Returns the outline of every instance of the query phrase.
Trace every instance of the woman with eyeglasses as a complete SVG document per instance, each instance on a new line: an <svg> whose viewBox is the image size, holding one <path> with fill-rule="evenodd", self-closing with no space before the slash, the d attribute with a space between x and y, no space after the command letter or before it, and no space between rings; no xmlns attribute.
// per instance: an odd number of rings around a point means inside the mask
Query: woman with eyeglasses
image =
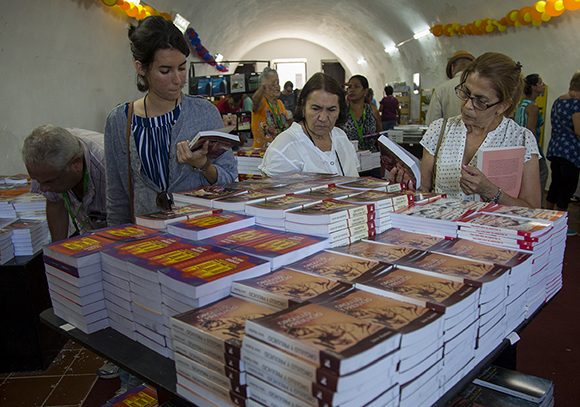
<svg viewBox="0 0 580 407"><path fill-rule="evenodd" d="M336 80L324 73L316 73L305 84L300 94L295 111L295 122L286 130L278 135L269 146L259 167L261 171L270 176L288 173L309 172L335 174L349 176L358 176L358 159L355 149L343 130L335 126L343 122L345 118L347 109L343 90Z"/></svg>
<svg viewBox="0 0 580 407"><path fill-rule="evenodd" d="M523 85L521 66L506 55L490 52L482 55L473 61L463 72L460 84L454 89L461 102L461 115L446 120L440 119L431 124L422 139L423 155L421 162L421 190L445 193L450 197L461 199L474 199L477 193L483 200L507 205L539 208L541 204L538 160L539 154L537 144L532 132L507 117L512 112L519 101ZM524 167L519 196L510 196L495 185L476 167L476 154L481 147L511 147L525 146ZM389 175L398 181L408 180L408 175L394 171Z"/></svg>
<svg viewBox="0 0 580 407"><path fill-rule="evenodd" d="M237 176L237 165L231 150L212 156L212 146L207 142L199 149L191 151L188 143L199 131L223 128L223 123L220 114L214 105L202 98L186 96L181 92L187 77L186 65L189 47L181 31L170 21L158 16L151 16L139 22L138 27L130 27L129 36L137 77L137 88L146 94L133 102L120 104L112 110L107 119L105 134L105 147L107 190L107 222L111 225L131 222L136 215L171 209L172 193L185 191L209 184L225 184L233 182Z"/></svg>

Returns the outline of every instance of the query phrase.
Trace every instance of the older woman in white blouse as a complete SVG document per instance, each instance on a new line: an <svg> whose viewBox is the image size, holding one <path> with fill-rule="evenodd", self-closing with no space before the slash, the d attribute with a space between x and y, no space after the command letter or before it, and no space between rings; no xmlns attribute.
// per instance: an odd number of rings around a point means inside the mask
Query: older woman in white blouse
<svg viewBox="0 0 580 407"><path fill-rule="evenodd" d="M302 172L325 173L352 176L358 176L358 158L353 145L342 130L334 126L344 120L346 113L346 108L344 92L338 82L328 75L321 73L317 73L311 77L302 90L297 104L295 118L296 122L289 128L277 136L269 146L259 167L262 172L269 176L295 172Z"/></svg>
<svg viewBox="0 0 580 407"><path fill-rule="evenodd" d="M520 126L507 117L513 110L519 101L523 84L521 65L505 55L497 53L485 53L479 57L463 71L460 85L456 86L456 93L461 102L461 115L448 119L444 132L442 129L443 119L433 122L422 139L423 155L421 162L421 190L445 193L449 196L461 199L473 199L476 193L485 200L507 205L541 208L541 197L538 159L539 153L534 136L529 130ZM514 146L525 146L524 167L520 191L518 196L510 196L495 185L476 167L476 152L483 147L511 147ZM393 170L390 176L399 181L404 180L408 175Z"/></svg>

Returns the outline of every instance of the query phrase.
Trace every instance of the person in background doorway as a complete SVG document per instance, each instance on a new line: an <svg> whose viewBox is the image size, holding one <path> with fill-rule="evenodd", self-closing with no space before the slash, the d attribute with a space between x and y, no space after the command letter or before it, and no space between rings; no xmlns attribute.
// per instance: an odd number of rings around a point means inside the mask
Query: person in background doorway
<svg viewBox="0 0 580 407"><path fill-rule="evenodd" d="M242 108L242 94L228 94L221 100L216 104L217 109L222 115L226 114L230 114L240 112Z"/></svg>
<svg viewBox="0 0 580 407"><path fill-rule="evenodd" d="M444 118L431 123L421 142L423 153L421 161L421 190L427 192L446 193L450 198L474 200L477 193L483 200L506 205L539 208L541 203L538 161L539 154L537 144L532 133L509 118L520 98L523 86L520 64L503 54L490 52L482 55L473 61L462 73L460 83L456 88L456 94L461 102L461 115L449 119L443 128ZM510 196L495 185L476 167L477 151L482 147L511 147L514 146L525 146L524 165L519 196ZM389 175L390 179L399 182L407 181L412 178L406 173L395 168Z"/></svg>
<svg viewBox="0 0 580 407"><path fill-rule="evenodd" d="M546 157L551 161L552 179L546 199L548 208L566 211L571 198L575 191L578 182L580 170L580 71L576 71L570 82L569 91L554 101L551 111L551 125L552 131ZM574 229L568 229L568 235L578 234Z"/></svg>
<svg viewBox="0 0 580 407"><path fill-rule="evenodd" d="M473 55L466 51L461 50L454 53L447 63L446 68L447 81L439 85L434 89L426 116L425 122L428 125L440 118L448 118L456 116L461 113L461 109L460 104L455 93L455 88L460 84L462 73L467 66L475 59Z"/></svg>
<svg viewBox="0 0 580 407"><path fill-rule="evenodd" d="M233 152L229 150L212 156L209 141L193 152L188 143L199 131L223 128L224 124L217 108L205 99L182 94L187 75L186 66L189 47L181 31L171 22L159 16L150 16L129 28L129 36L137 77L137 87L145 96L132 102L120 104L111 111L107 119L105 131L105 146L107 185L107 221L110 226L131 222L137 215L172 209L172 192L184 192L204 185L232 183L237 177L237 167Z"/></svg>
<svg viewBox="0 0 580 407"><path fill-rule="evenodd" d="M345 120L347 109L343 90L336 80L323 73L317 73L308 80L301 92L296 109L295 122L286 130L277 136L267 149L262 162L259 167L261 171L270 176L296 172L305 172L326 173L350 176L358 176L357 168L359 164L357 154L352 144L343 131L336 126Z"/></svg>
<svg viewBox="0 0 580 407"><path fill-rule="evenodd" d="M75 129L69 130L51 125L43 125L35 129L24 141L22 152L23 161L32 180L31 192L42 193L46 198L46 214L52 241L58 241L68 238L71 223L75 234L80 234L106 226L106 190L103 139L102 134Z"/></svg>
<svg viewBox="0 0 580 407"><path fill-rule="evenodd" d="M514 119L518 124L529 129L534 135L538 144L538 149L540 153L539 164L541 191L544 193L548 174L548 168L539 141L541 130L544 123L544 118L538 106L535 102L536 98L544 94L545 87L542 78L537 74L530 74L524 78L524 89L523 91L524 97L517 106Z"/></svg>
<svg viewBox="0 0 580 407"><path fill-rule="evenodd" d="M367 92L367 95L365 99L365 103L367 103L376 108L378 108L378 105L376 100L374 96L374 90L371 88L369 88Z"/></svg>
<svg viewBox="0 0 580 407"><path fill-rule="evenodd" d="M293 91L294 86L291 81L287 81L284 85L283 89L280 95L280 99L284 105L287 112L293 116L295 110L297 99L297 94Z"/></svg>
<svg viewBox="0 0 580 407"><path fill-rule="evenodd" d="M252 117L253 148L265 148L276 136L289 127L290 121L283 103L279 98L280 94L280 88L278 75L276 71L269 68L265 68L260 79L260 85L252 97L253 104Z"/></svg>
<svg viewBox="0 0 580 407"><path fill-rule="evenodd" d="M347 135L350 140L358 140L358 146L359 150L376 150L376 146L375 141L371 142L367 142L364 137L366 135L376 133L382 130L382 126L380 116L378 109L365 101L369 87L368 79L361 75L354 75L349 80L347 84L347 100L348 108L346 122L340 126Z"/></svg>
<svg viewBox="0 0 580 407"><path fill-rule="evenodd" d="M381 101L379 110L381 115L382 127L383 130L388 130L392 129L396 126L398 119L400 115L400 111L399 102L397 98L393 96L394 88L391 85L385 86L384 91L385 95Z"/></svg>

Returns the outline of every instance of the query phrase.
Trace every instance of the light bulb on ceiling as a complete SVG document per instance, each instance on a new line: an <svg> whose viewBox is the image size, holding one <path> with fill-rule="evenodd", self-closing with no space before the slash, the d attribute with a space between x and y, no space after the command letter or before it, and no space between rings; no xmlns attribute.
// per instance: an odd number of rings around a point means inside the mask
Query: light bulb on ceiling
<svg viewBox="0 0 580 407"><path fill-rule="evenodd" d="M384 48L385 53L390 54L394 53L394 52L398 51L397 45L393 44L389 46Z"/></svg>
<svg viewBox="0 0 580 407"><path fill-rule="evenodd" d="M430 34L431 33L429 29L425 29L423 30L418 32L413 35L413 37L416 41L417 40L426 36Z"/></svg>
<svg viewBox="0 0 580 407"><path fill-rule="evenodd" d="M357 64L362 65L367 63L366 59L363 57L359 57L357 61Z"/></svg>

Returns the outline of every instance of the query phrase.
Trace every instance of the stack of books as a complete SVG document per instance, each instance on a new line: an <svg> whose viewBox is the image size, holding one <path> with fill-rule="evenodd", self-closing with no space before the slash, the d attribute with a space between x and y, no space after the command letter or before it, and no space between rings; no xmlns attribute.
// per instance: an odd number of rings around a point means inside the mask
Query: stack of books
<svg viewBox="0 0 580 407"><path fill-rule="evenodd" d="M149 214L136 216L136 224L147 227L161 230L165 230L169 224L170 224L214 213L214 211L205 206L196 205L190 204L191 205L178 206L170 211L160 211Z"/></svg>
<svg viewBox="0 0 580 407"><path fill-rule="evenodd" d="M249 397L262 405L292 405L296 406L319 405L361 406L369 404L388 405L398 400L398 391L396 365L398 361L398 347L400 343L400 334L380 324L360 319L316 303L307 303L257 319L246 321L246 333L242 347L242 360L245 364Z"/></svg>
<svg viewBox="0 0 580 407"><path fill-rule="evenodd" d="M391 217L391 213L404 210L409 208L413 201L413 195L400 192L391 192L393 193L370 190L360 194L346 198L340 200L352 204L358 204L373 205L375 216L374 224L375 222L376 234L381 233L392 227Z"/></svg>
<svg viewBox="0 0 580 407"><path fill-rule="evenodd" d="M330 249L332 251L359 257L363 259L370 259L387 263L394 264L402 258L414 252L416 250L411 248L372 241L368 240L364 240L347 246Z"/></svg>
<svg viewBox="0 0 580 407"><path fill-rule="evenodd" d="M320 237L288 232L283 232L258 226L243 228L236 231L220 235L201 241L201 243L218 246L263 259L269 261L272 271L288 264L317 252L328 247L328 239Z"/></svg>
<svg viewBox="0 0 580 407"><path fill-rule="evenodd" d="M362 279L368 274L374 274L379 273L389 266L388 264L366 258L362 258L327 250L317 253L293 264L287 265L290 269L351 285Z"/></svg>
<svg viewBox="0 0 580 407"><path fill-rule="evenodd" d="M285 309L291 306L304 303L322 294L341 284L329 279L304 273L286 268L283 268L271 273L251 279L237 281L232 284L231 291L232 295L251 301L279 309Z"/></svg>
<svg viewBox="0 0 580 407"><path fill-rule="evenodd" d="M451 237L457 237L458 221L489 204L481 202L460 201L447 198L443 198L432 202L420 205L417 205L399 213L392 213L391 218L393 227L402 229L407 231L427 234L432 236Z"/></svg>
<svg viewBox="0 0 580 407"><path fill-rule="evenodd" d="M248 396L245 365L241 360L241 349L246 321L262 317L273 313L275 309L233 297L228 297L210 305L175 316L171 318L171 336L175 352L175 362L177 377L177 393L197 405L208 405L200 401L200 397L217 405L245 405L245 401Z"/></svg>
<svg viewBox="0 0 580 407"><path fill-rule="evenodd" d="M298 210L317 203L321 200L302 195L289 194L281 197L271 199L264 202L249 204L245 205L245 214L255 216L257 225L264 226L274 229L285 231L285 220L287 212L294 210Z"/></svg>
<svg viewBox="0 0 580 407"><path fill-rule="evenodd" d="M539 403L528 401L527 399L512 395L508 393L497 391L487 387L471 383L467 387L463 389L459 395L452 400L450 406L454 407L465 406L494 406L535 407L553 407L555 402L553 393L546 397L543 402Z"/></svg>
<svg viewBox="0 0 580 407"><path fill-rule="evenodd" d="M331 199L344 199L365 192L361 190L356 190L342 187L332 184L324 188L318 189L308 192L301 194L309 197L320 200Z"/></svg>
<svg viewBox="0 0 580 407"><path fill-rule="evenodd" d="M229 212L219 212L174 223L168 226L167 231L170 234L191 240L201 240L247 227L255 225L255 217L247 216Z"/></svg>
<svg viewBox="0 0 580 407"><path fill-rule="evenodd" d="M235 153L237 162L238 174L249 175L260 175L262 174L258 167L262 161L266 148L254 148L242 147Z"/></svg>
<svg viewBox="0 0 580 407"><path fill-rule="evenodd" d="M527 295L532 269L532 255L528 253L485 245L468 240L458 238L456 239L442 241L431 248L431 251L461 258L496 264L510 268L508 284L507 298L505 299L506 313L506 335L510 333L526 319L526 303ZM489 301L490 306L493 302L502 301L501 292L497 292L498 298ZM484 313L480 308L480 315Z"/></svg>
<svg viewBox="0 0 580 407"><path fill-rule="evenodd" d="M396 228L392 228L376 236L375 241L379 243L384 243L408 248L428 251L433 246L445 240L444 238L421 233L416 233L403 230Z"/></svg>
<svg viewBox="0 0 580 407"><path fill-rule="evenodd" d="M130 389L125 392L114 397L107 401L102 407L128 407L137 405L141 407L158 407L159 405L156 391L150 387L143 384Z"/></svg>
<svg viewBox="0 0 580 407"><path fill-rule="evenodd" d="M374 218L375 214L373 205L352 204L332 199L327 199L320 202L298 210L293 210L286 213L285 224L285 229L289 231L311 234L317 236L321 236L329 239L330 247L342 246L355 242L364 238L371 238L375 236L375 229Z"/></svg>
<svg viewBox="0 0 580 407"><path fill-rule="evenodd" d="M322 295L316 299L321 305L329 307L336 311L348 314L363 321L373 322L384 325L401 335L400 345L397 352L399 360L396 369L400 376L399 381L401 382L418 371L430 370L431 362L430 357L434 351L441 347L443 342L443 318L441 314L419 305L404 302L356 289L342 290L336 289ZM438 392L438 387L433 380L432 372L438 371L437 367L422 377L420 381L413 381L412 385L406 385L401 395L407 404L421 398L423 394L432 390ZM431 381L432 385L425 388L424 383ZM421 390L417 395L416 390Z"/></svg>
<svg viewBox="0 0 580 407"><path fill-rule="evenodd" d="M25 220L19 219L5 226L5 229L12 231L12 243L14 247L14 256L29 256L33 255L42 249L49 241L49 232L48 225L46 220Z"/></svg>
<svg viewBox="0 0 580 407"><path fill-rule="evenodd" d="M14 248L12 242L12 231L3 229L0 228L0 264L4 264L14 258Z"/></svg>
<svg viewBox="0 0 580 407"><path fill-rule="evenodd" d="M109 327L109 321L106 307L101 270L101 261L100 252L114 244L112 240L94 234L90 234L65 240L51 244L44 248L44 257L45 269L52 303L55 314L82 331L88 334Z"/></svg>
<svg viewBox="0 0 580 407"><path fill-rule="evenodd" d="M12 203L13 199L14 198L10 197L0 196L0 218L7 219L15 219L17 216L16 211Z"/></svg>
<svg viewBox="0 0 580 407"><path fill-rule="evenodd" d="M269 188L249 190L245 193L237 195L222 197L224 198L218 198L212 201L212 206L217 209L221 209L238 213L244 214L245 212L246 205L251 204L258 203L281 197L288 193L284 190L284 187L280 187L276 188Z"/></svg>
<svg viewBox="0 0 580 407"><path fill-rule="evenodd" d="M46 207L46 199L43 195L35 193L25 193L14 198L12 202L17 216L22 219L37 219L41 220L46 219L45 209Z"/></svg>
<svg viewBox="0 0 580 407"><path fill-rule="evenodd" d="M192 204L199 205L211 208L213 207L213 202L217 199L243 194L247 192L247 190L233 183L231 187L226 186L214 185L205 186L186 192L176 193L172 194L174 199L177 204L185 204L183 205Z"/></svg>
<svg viewBox="0 0 580 407"><path fill-rule="evenodd" d="M419 360L414 359L415 366L409 366L407 370L400 371L401 395L401 403L406 400L405 405L429 405L442 394L443 389L435 378L439 375L445 376L445 383L456 383L461 377L457 374L453 375L453 371L459 371L458 366L466 366L472 363L477 325L480 288L460 282L406 270L391 265L382 271L367 274L356 283L358 288L380 295L430 308L443 314L443 337L441 341L436 341L434 347L428 348L432 353L426 356L422 354Z"/></svg>
<svg viewBox="0 0 580 407"><path fill-rule="evenodd" d="M400 192L402 189L401 184L397 183L392 183L386 180L372 177L361 177L355 180L344 182L336 181L335 184L345 188L364 191L367 190L373 190L387 192Z"/></svg>

